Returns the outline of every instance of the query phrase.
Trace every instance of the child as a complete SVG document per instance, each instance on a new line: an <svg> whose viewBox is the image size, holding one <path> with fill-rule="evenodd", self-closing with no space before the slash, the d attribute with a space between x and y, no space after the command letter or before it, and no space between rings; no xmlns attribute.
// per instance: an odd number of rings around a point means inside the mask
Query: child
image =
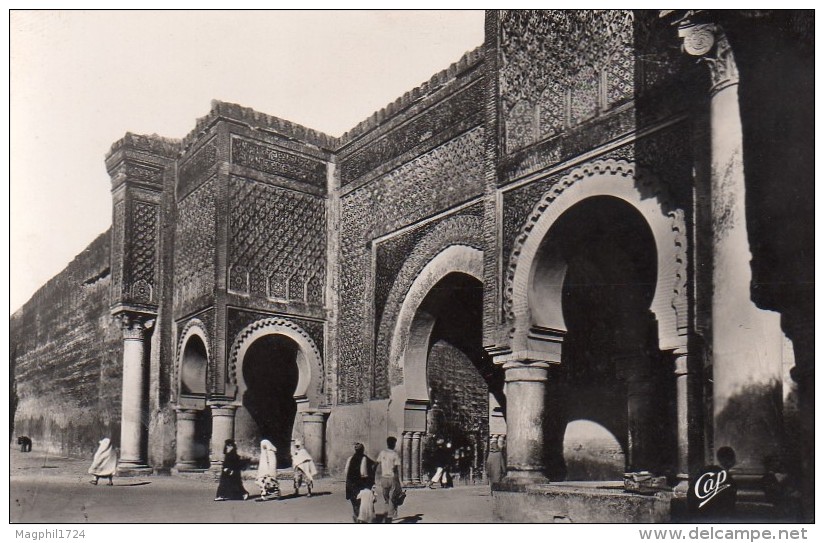
<svg viewBox="0 0 824 543"><path fill-rule="evenodd" d="M357 496L360 503L359 513L357 519L357 523L374 523L376 517L375 510L376 494L375 496L374 488L365 488L360 491Z"/></svg>

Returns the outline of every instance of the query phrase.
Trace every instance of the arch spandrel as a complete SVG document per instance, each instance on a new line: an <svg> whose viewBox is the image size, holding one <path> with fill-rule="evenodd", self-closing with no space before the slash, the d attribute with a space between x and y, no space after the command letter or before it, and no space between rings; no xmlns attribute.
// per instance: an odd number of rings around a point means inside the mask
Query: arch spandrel
<svg viewBox="0 0 824 543"><path fill-rule="evenodd" d="M584 165L563 178L541 197L517 238L505 273L504 306L511 352L529 351L528 335L534 324L529 301L540 249L551 228L566 211L586 199L595 196L610 196L623 200L635 208L644 218L652 231L657 251L657 282L651 307L658 324L660 349L667 350L685 346L687 321L686 278L687 246L683 211L672 206L664 188L654 176L638 171L633 163L616 160L603 160ZM564 269L559 258L557 266L550 265L546 270L555 276L556 282L550 281L543 287L548 298L543 302L557 309L557 318L542 325L564 333L566 329L562 313L560 296Z"/></svg>
<svg viewBox="0 0 824 543"><path fill-rule="evenodd" d="M320 352L313 340L303 328L288 319L274 317L259 320L247 326L238 333L229 352L229 382L236 387L235 402L240 402L247 387L243 379L243 362L247 351L256 340L269 335L282 335L294 341L298 347L296 359L298 370L298 381L294 395L299 411L318 408L322 400L323 364Z"/></svg>
<svg viewBox="0 0 824 543"><path fill-rule="evenodd" d="M480 217L465 215L457 215L446 219L440 223L418 243L406 259L393 284L385 304L385 308L379 324L376 343L376 364L386 364L390 388L398 384L402 379L399 369L397 348L392 346L396 343L396 329L398 321L402 318L408 295L412 290L414 284L424 272L429 264L449 247L463 247L481 252L483 247L483 222ZM427 293L422 292L418 301L418 306ZM480 275L475 277L482 281Z"/></svg>

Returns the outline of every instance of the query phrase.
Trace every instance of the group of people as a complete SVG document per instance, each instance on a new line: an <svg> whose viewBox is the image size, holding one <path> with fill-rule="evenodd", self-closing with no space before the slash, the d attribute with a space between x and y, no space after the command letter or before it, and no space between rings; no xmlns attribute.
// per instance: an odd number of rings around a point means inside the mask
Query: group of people
<svg viewBox="0 0 824 543"><path fill-rule="evenodd" d="M218 488L216 494L215 501L236 500L247 500L249 495L242 483L241 473L248 462L240 457L237 451L237 446L234 440L226 439L224 447L224 456ZM280 497L280 488L277 479L277 449L269 440L263 439L261 443L256 483L261 491L257 501L266 501ZM314 477L319 472L310 454L303 447L301 442L296 441L292 454L294 495L299 495L300 486L306 485L308 497L312 496Z"/></svg>
<svg viewBox="0 0 824 543"><path fill-rule="evenodd" d="M468 446L453 448L451 441L443 437L436 437L429 456L429 462L435 471L427 486L432 489L438 485L442 488L449 488L453 486L453 481L457 476L468 480L474 478L471 453ZM502 442L494 441L490 446L485 467L489 483L498 483L506 474L506 468Z"/></svg>
<svg viewBox="0 0 824 543"><path fill-rule="evenodd" d="M387 448L382 450L374 461L365 454L365 446L361 443L354 443L354 454L347 459L345 469L346 479L345 483L346 497L351 503L353 510L353 520L357 523L374 523L377 519L375 507L378 491L383 499L385 512L384 522L389 523L396 518L398 506L402 504L405 498L405 493L400 480L401 459L395 448L398 439L391 436L386 439Z"/></svg>
<svg viewBox="0 0 824 543"><path fill-rule="evenodd" d="M401 460L396 450L397 439L391 436L386 439L387 447L380 452L375 460L369 458L362 443L354 443L354 454L347 459L345 470L345 498L351 502L353 510L353 521L360 523L371 523L377 520L375 505L379 496L383 499L385 512L384 521L390 523L396 518L398 510L406 496L400 480ZM235 440L226 439L223 451L224 455L215 501L236 500L246 500L251 496L242 483L242 472L249 462L239 456ZM261 443L256 483L260 490L259 502L279 498L281 494L277 476L277 448L265 438ZM301 486L306 485L308 496L312 497L314 478L319 472L309 452L297 440L292 456L294 494L298 496ZM92 484L97 485L100 479L108 479L108 485L112 485L117 466L117 455L110 438L103 438L100 442L88 472L93 475ZM487 470L490 480L497 481L505 474L503 459L497 444L492 444L487 464ZM448 475L444 465L438 467L430 483L430 489L436 483L446 484ZM440 439L439 445L446 451L450 450ZM444 453L439 460L445 462L447 457Z"/></svg>

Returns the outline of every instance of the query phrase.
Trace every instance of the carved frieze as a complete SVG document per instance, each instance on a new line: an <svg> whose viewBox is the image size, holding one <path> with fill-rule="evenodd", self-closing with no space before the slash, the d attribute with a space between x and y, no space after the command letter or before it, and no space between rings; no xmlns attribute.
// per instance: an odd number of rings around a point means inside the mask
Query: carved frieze
<svg viewBox="0 0 824 543"><path fill-rule="evenodd" d="M177 195L178 199L182 199L195 189L199 183L205 180L209 171L217 162L217 148L213 140L211 140L182 162L178 169Z"/></svg>
<svg viewBox="0 0 824 543"><path fill-rule="evenodd" d="M231 149L232 163L267 173L307 183L322 189L326 188L326 163L295 154L270 145L236 136L232 137Z"/></svg>
<svg viewBox="0 0 824 543"><path fill-rule="evenodd" d="M162 179L163 169L159 167L136 163L132 161L127 161L124 168L127 179L142 182L158 185L162 184Z"/></svg>
<svg viewBox="0 0 824 543"><path fill-rule="evenodd" d="M504 128L504 148L508 154L577 126L626 102L670 79L684 64L674 53L671 40L666 35L666 26L661 24L655 12L640 10L504 10L501 15L501 68L499 74L501 117Z"/></svg>
<svg viewBox="0 0 824 543"><path fill-rule="evenodd" d="M112 278L110 298L113 303L122 300L123 284L123 258L125 250L124 242L125 238L125 203L123 200L115 202L113 210L112 240L111 251L111 260Z"/></svg>
<svg viewBox="0 0 824 543"><path fill-rule="evenodd" d="M610 69L615 53L633 44L633 13L629 10L504 10L501 15L501 51L502 65L499 75L506 152L510 153L559 132L562 127L579 124L611 106L632 96L632 90L626 85L609 81L617 77L626 83L626 77ZM615 90L622 90L626 93L619 97ZM607 88L613 91L609 101Z"/></svg>
<svg viewBox="0 0 824 543"><path fill-rule="evenodd" d="M342 186L359 178L379 165L399 156L405 152L470 116L480 112L483 101L483 81L477 81L435 106L376 140L356 151L342 161L340 168Z"/></svg>

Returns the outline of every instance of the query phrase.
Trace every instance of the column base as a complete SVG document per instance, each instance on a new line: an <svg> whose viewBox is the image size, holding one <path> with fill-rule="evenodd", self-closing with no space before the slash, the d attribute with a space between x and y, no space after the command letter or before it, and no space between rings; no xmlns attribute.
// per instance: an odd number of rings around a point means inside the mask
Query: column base
<svg viewBox="0 0 824 543"><path fill-rule="evenodd" d="M204 467L202 463L198 463L194 462L191 463L187 462L179 462L175 464L173 469L178 472L184 473L187 472L203 472L208 470L212 466Z"/></svg>
<svg viewBox="0 0 824 543"><path fill-rule="evenodd" d="M128 462L126 463L122 462L118 464L117 471L117 477L131 477L148 476L153 474L153 468L145 464Z"/></svg>
<svg viewBox="0 0 824 543"><path fill-rule="evenodd" d="M531 471L511 471L503 478L499 484L502 489L509 489L511 490L520 489L533 484L546 484L550 483L549 478L544 475L541 471Z"/></svg>

